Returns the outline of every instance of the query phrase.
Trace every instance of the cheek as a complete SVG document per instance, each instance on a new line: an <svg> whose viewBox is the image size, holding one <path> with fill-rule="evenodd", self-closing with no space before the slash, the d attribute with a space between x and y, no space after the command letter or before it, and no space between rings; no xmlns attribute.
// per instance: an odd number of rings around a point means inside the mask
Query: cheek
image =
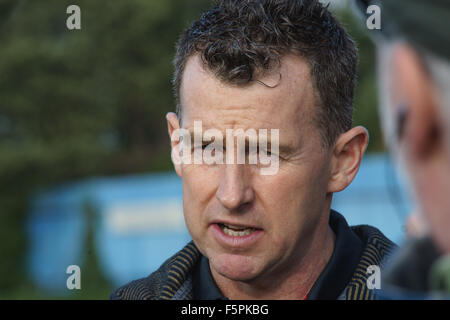
<svg viewBox="0 0 450 320"><path fill-rule="evenodd" d="M311 228L320 216L326 202L326 191L327 181L324 177L323 170L317 166L310 166L306 168L297 167L293 167L289 170L280 170L278 175L263 178L267 181L260 181L260 198L271 232L274 242L278 243L280 246L287 242L290 243L296 238L303 236L307 230Z"/></svg>
<svg viewBox="0 0 450 320"><path fill-rule="evenodd" d="M216 190L219 179L218 171L213 166L201 165L184 165L181 171L182 175L181 176L183 188L183 197L189 198L190 202L195 203L201 203L215 194L215 190Z"/></svg>
<svg viewBox="0 0 450 320"><path fill-rule="evenodd" d="M302 192L303 188L302 183L298 180L293 179L292 175L285 174L280 172L278 175L265 179L271 181L260 181L258 193L265 217L269 230L274 238L274 242L283 242L284 237L290 237L294 230L296 225L298 225L298 221L301 217L302 205Z"/></svg>
<svg viewBox="0 0 450 320"><path fill-rule="evenodd" d="M182 167L183 208L183 212L189 229L202 226L202 221L205 217L204 213L213 196L214 198L217 185L218 177L217 172L210 167L197 165L196 166L192 165L188 166L187 165Z"/></svg>

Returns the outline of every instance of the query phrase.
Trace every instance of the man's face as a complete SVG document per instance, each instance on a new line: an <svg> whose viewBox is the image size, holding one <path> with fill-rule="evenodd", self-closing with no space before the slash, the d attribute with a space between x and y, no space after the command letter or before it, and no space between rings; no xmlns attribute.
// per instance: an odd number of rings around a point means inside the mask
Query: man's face
<svg viewBox="0 0 450 320"><path fill-rule="evenodd" d="M208 71L203 70L199 57L194 56L187 62L180 91L180 102L182 106L182 127L192 131L195 121L202 121L203 130L214 128L223 132L224 138L226 129L275 129L279 129L279 169L275 175L261 175L258 165L247 164L182 164L177 171L182 178L184 215L187 226L196 246L209 260L213 272L229 279L241 281L250 281L266 276L288 271L301 263L302 259L312 247L312 243L326 234L331 197L327 190L330 173L330 152L322 147L319 130L313 120L317 113L313 86L308 65L302 58L295 56L284 56L280 69L259 80L274 87L270 88L257 82L244 86L235 86L224 84Z"/></svg>

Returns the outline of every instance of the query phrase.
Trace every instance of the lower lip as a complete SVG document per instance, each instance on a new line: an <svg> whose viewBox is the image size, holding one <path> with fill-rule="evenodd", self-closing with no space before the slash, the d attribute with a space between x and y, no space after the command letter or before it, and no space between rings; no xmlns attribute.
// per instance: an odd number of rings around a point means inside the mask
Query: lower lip
<svg viewBox="0 0 450 320"><path fill-rule="evenodd" d="M217 224L211 224L212 230L215 237L221 244L229 247L238 248L242 248L250 246L254 244L263 234L263 230L255 230L250 234L242 236L232 236L225 234L221 227Z"/></svg>

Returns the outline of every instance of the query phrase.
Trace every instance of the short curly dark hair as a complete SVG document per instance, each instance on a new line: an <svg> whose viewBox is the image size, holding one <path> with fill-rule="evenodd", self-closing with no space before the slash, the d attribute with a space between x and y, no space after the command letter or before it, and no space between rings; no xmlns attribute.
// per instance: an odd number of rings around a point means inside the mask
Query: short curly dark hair
<svg viewBox="0 0 450 320"><path fill-rule="evenodd" d="M191 56L199 54L206 68L213 72L217 78L226 83L238 85L243 85L255 80L257 76L274 68L285 54L294 53L304 58L309 64L319 106L315 121L320 129L325 146L332 146L340 134L350 129L352 125L353 96L356 79L357 57L357 49L353 40L327 9L317 0L218 0L214 6L183 32L177 44L174 65L175 69L173 83L177 105L177 115L181 115L179 93L183 71L187 61Z"/></svg>

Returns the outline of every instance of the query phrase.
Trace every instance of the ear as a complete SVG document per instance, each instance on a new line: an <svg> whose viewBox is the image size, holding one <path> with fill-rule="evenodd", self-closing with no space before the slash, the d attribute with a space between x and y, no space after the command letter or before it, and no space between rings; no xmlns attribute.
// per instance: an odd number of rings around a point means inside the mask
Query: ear
<svg viewBox="0 0 450 320"><path fill-rule="evenodd" d="M367 130L361 126L353 128L339 136L334 148L331 161L331 174L328 186L328 192L338 192L343 190L352 182L358 171L361 163L362 158L367 147L369 138Z"/></svg>
<svg viewBox="0 0 450 320"><path fill-rule="evenodd" d="M179 137L175 137L174 132L180 128L179 121L175 113L171 112L166 115L169 136L171 140L171 158L176 172L181 178L181 161L180 150L181 152L180 145L180 141Z"/></svg>
<svg viewBox="0 0 450 320"><path fill-rule="evenodd" d="M413 160L423 160L431 157L439 144L439 134L440 120L437 114L435 96L436 98L435 90L423 65L418 55L412 48L405 44L396 44L393 50L392 59L392 66L394 82L395 87L392 91L392 107L397 109L400 105L405 109L406 117L404 123L404 131L398 142L406 147L406 151ZM398 115L401 110L394 110L394 114Z"/></svg>

